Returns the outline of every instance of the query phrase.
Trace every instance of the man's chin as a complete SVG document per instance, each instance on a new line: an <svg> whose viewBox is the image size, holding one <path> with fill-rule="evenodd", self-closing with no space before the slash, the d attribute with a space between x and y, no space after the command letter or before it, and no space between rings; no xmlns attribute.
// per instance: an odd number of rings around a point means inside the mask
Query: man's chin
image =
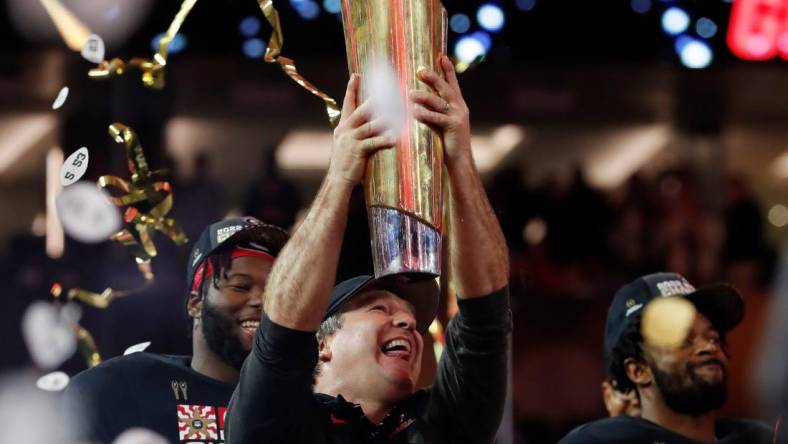
<svg viewBox="0 0 788 444"><path fill-rule="evenodd" d="M238 334L237 332L237 337L239 341L243 347L246 352L250 352L253 342L254 336L254 332L250 332L240 327Z"/></svg>

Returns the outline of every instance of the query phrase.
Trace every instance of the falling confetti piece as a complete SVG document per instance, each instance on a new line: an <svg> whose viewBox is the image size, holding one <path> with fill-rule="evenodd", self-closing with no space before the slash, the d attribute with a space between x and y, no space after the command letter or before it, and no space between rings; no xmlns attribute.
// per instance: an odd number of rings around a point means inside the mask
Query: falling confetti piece
<svg viewBox="0 0 788 444"><path fill-rule="evenodd" d="M71 424L65 424L62 420L62 412L59 393L54 393L42 390L36 387L37 375L33 376L28 370L22 373L4 374L0 380L0 428L3 432L2 443L16 443L38 444L66 441L60 437L71 435L67 429Z"/></svg>
<svg viewBox="0 0 788 444"><path fill-rule="evenodd" d="M135 353L145 351L151 344L150 340L145 342L133 345L129 347L124 351L124 355L127 355Z"/></svg>
<svg viewBox="0 0 788 444"><path fill-rule="evenodd" d="M70 380L69 376L65 373L61 371L55 371L39 378L36 383L37 387L42 390L52 392L59 392L65 389Z"/></svg>
<svg viewBox="0 0 788 444"><path fill-rule="evenodd" d="M135 427L125 431L116 438L113 444L168 444L167 439L157 433L145 428Z"/></svg>
<svg viewBox="0 0 788 444"><path fill-rule="evenodd" d="M105 45L103 39L99 36L95 34L91 34L82 48L81 53L82 57L91 62L98 64L104 60L105 50Z"/></svg>
<svg viewBox="0 0 788 444"><path fill-rule="evenodd" d="M107 240L120 229L122 222L118 209L110 201L110 196L104 191L98 188L92 183L83 181L74 184L63 190L57 197L55 202L58 216L66 233L78 241L89 243L95 243Z"/></svg>
<svg viewBox="0 0 788 444"><path fill-rule="evenodd" d="M362 77L362 97L370 103L372 110L372 120L382 124L386 131L397 136L401 134L406 122L406 107L398 76L389 62L385 60L374 61L370 60L367 67L362 71L366 74Z"/></svg>
<svg viewBox="0 0 788 444"><path fill-rule="evenodd" d="M68 96L69 92L69 88L65 85L59 92L54 102L53 101L52 110L56 110L62 107L66 100Z"/></svg>
<svg viewBox="0 0 788 444"><path fill-rule="evenodd" d="M652 346L663 348L673 348L678 346L686 339L695 317L696 310L693 304L685 298L679 297L666 297L653 300L644 309L642 321L642 333L645 341Z"/></svg>
<svg viewBox="0 0 788 444"><path fill-rule="evenodd" d="M77 340L73 329L69 321L64 318L60 309L55 304L39 301L30 305L24 313L22 321L22 330L23 336L33 362L40 368L47 370L58 367L75 353L77 349Z"/></svg>
<svg viewBox="0 0 788 444"><path fill-rule="evenodd" d="M89 159L88 149L85 147L81 147L66 159L61 169L61 183L63 187L70 186L81 178L87 170Z"/></svg>

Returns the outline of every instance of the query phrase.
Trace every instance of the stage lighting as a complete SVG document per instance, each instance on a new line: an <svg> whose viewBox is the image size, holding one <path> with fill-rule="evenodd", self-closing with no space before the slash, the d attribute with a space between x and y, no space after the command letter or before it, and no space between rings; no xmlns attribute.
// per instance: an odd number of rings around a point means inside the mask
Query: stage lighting
<svg viewBox="0 0 788 444"><path fill-rule="evenodd" d="M686 34L682 34L677 37L674 42L674 49L676 53L680 55L686 45L696 40L696 39Z"/></svg>
<svg viewBox="0 0 788 444"><path fill-rule="evenodd" d="M248 16L241 20L239 26L239 30L242 35L246 37L251 37L255 35L260 31L261 27L260 20L256 17L252 16Z"/></svg>
<svg viewBox="0 0 788 444"><path fill-rule="evenodd" d="M492 40L491 36L487 33L483 31L477 31L473 33L470 36L481 42L486 52L490 50L492 45Z"/></svg>
<svg viewBox="0 0 788 444"><path fill-rule="evenodd" d="M492 32L497 32L501 30L505 23L505 14L499 6L492 4L485 4L478 9L477 16L477 20L480 26L485 29Z"/></svg>
<svg viewBox="0 0 788 444"><path fill-rule="evenodd" d="M630 6L633 11L639 14L645 14L651 9L652 5L651 0L630 0Z"/></svg>
<svg viewBox="0 0 788 444"><path fill-rule="evenodd" d="M712 38L718 32L718 27L716 23L710 19L705 17L701 17L696 23L695 29L698 35L704 38Z"/></svg>
<svg viewBox="0 0 788 444"><path fill-rule="evenodd" d="M455 57L461 61L466 63L470 63L478 57L484 55L487 51L483 43L475 36L472 35L463 37L457 41L454 49Z"/></svg>
<svg viewBox="0 0 788 444"><path fill-rule="evenodd" d="M682 64L687 67L693 69L702 69L708 67L714 57L711 49L707 44L702 41L694 39L684 45L679 54Z"/></svg>
<svg viewBox="0 0 788 444"><path fill-rule="evenodd" d="M303 19L310 20L317 18L320 13L320 8L317 3L311 0L290 0L290 2L293 7Z"/></svg>
<svg viewBox="0 0 788 444"><path fill-rule="evenodd" d="M266 48L266 44L262 40L258 38L252 38L245 41L242 48L245 55L250 58L259 58L263 56L265 52Z"/></svg>
<svg viewBox="0 0 788 444"><path fill-rule="evenodd" d="M451 29L456 33L461 34L466 32L470 29L471 23L470 19L466 14L459 13L452 15L452 16L449 22Z"/></svg>
<svg viewBox="0 0 788 444"><path fill-rule="evenodd" d="M685 31L688 27L690 23L689 15L683 9L674 6L666 9L662 16L662 27L665 32L671 35L676 35Z"/></svg>
<svg viewBox="0 0 788 444"><path fill-rule="evenodd" d="M333 14L337 14L341 12L341 7L340 0L324 0L323 2L323 6L325 10L329 13Z"/></svg>
<svg viewBox="0 0 788 444"><path fill-rule="evenodd" d="M522 11L523 11L527 12L532 10L536 5L536 0L516 0L516 6Z"/></svg>

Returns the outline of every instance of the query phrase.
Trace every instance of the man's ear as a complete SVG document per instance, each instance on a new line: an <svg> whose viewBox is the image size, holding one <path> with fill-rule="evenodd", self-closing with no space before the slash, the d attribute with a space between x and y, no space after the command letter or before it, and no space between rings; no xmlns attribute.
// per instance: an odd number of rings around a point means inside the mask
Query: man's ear
<svg viewBox="0 0 788 444"><path fill-rule="evenodd" d="M322 364L322 362L329 362L332 357L332 353L329 342L326 338L318 334L317 336L318 344L319 360Z"/></svg>
<svg viewBox="0 0 788 444"><path fill-rule="evenodd" d="M652 373L644 360L637 360L633 358L627 358L624 362L624 366L628 377L638 386L646 386L651 384L653 379Z"/></svg>
<svg viewBox="0 0 788 444"><path fill-rule="evenodd" d="M187 304L187 312L189 316L193 319L200 319L202 310L202 300L196 291L191 291L189 297Z"/></svg>

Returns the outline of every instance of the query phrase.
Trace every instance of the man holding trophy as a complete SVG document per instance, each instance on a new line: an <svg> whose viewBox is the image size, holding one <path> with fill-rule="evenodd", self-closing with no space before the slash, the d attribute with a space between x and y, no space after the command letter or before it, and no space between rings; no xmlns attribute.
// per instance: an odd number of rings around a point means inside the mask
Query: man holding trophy
<svg viewBox="0 0 788 444"><path fill-rule="evenodd" d="M302 224L278 257L268 281L262 319L228 411L226 433L227 443L493 443L503 411L506 388L508 334L511 328L508 294L508 249L484 190L471 153L469 115L451 62L445 55L445 13L438 0L347 1L342 5L351 76L344 99L341 121L335 130L330 164L320 189ZM447 254L450 279L459 299L459 311L446 328L446 344L433 387L416 391L423 348L422 335L436 315L439 292L435 278L440 272L442 217L442 165L448 176ZM334 286L351 191L363 181L366 191L376 277L359 276ZM371 91L361 86L369 61L385 59L396 72L406 116L403 128L393 130L376 111Z"/></svg>

